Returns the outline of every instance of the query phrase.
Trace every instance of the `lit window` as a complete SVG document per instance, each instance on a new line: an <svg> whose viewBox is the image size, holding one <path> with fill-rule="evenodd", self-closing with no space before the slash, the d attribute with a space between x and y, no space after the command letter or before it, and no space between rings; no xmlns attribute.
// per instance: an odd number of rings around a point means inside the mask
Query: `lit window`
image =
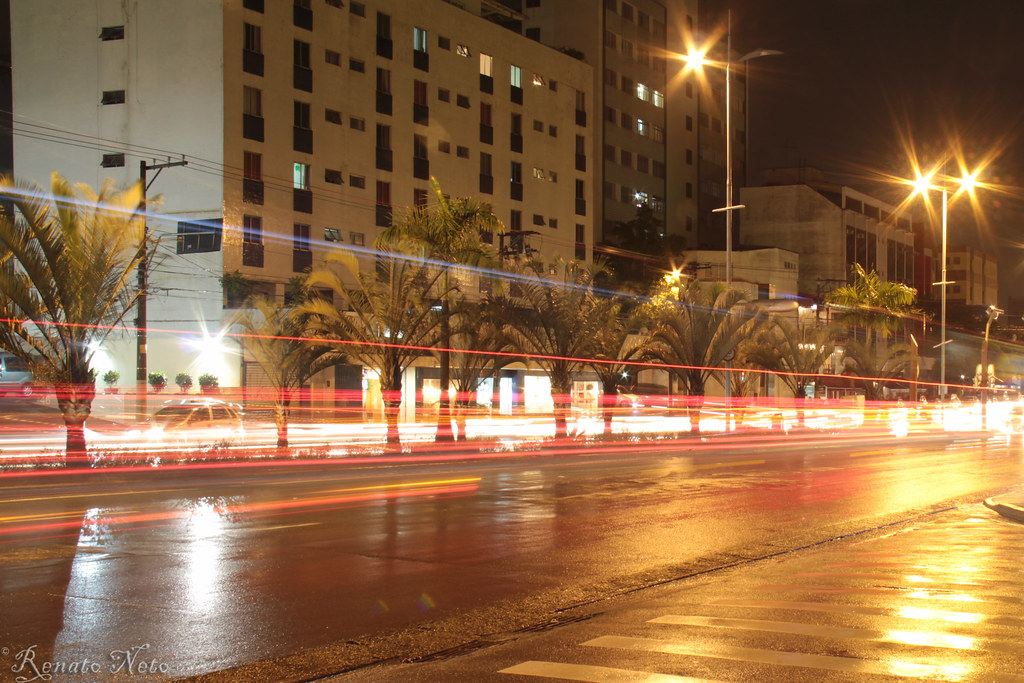
<svg viewBox="0 0 1024 683"><path fill-rule="evenodd" d="M324 240L330 242L341 242L342 240L341 234L339 230L334 228L324 228Z"/></svg>
<svg viewBox="0 0 1024 683"><path fill-rule="evenodd" d="M462 44L458 44L456 51L459 56L468 57L472 55L468 46Z"/></svg>
<svg viewBox="0 0 1024 683"><path fill-rule="evenodd" d="M308 190L310 186L310 165L297 162L293 164L293 187L296 189Z"/></svg>
<svg viewBox="0 0 1024 683"><path fill-rule="evenodd" d="M484 76L492 76L493 60L492 56L484 53L480 53L480 74Z"/></svg>
<svg viewBox="0 0 1024 683"><path fill-rule="evenodd" d="M658 91L654 90L652 96L652 101L655 106L660 108L664 108L664 95Z"/></svg>
<svg viewBox="0 0 1024 683"><path fill-rule="evenodd" d="M533 171L533 175L534 177L542 180L546 177L543 169L534 166Z"/></svg>
<svg viewBox="0 0 1024 683"><path fill-rule="evenodd" d="M646 102L650 101L651 94L650 93L650 89L645 84L641 83L637 83L636 88L636 97Z"/></svg>
<svg viewBox="0 0 1024 683"><path fill-rule="evenodd" d="M426 30L414 26L414 50L418 52L427 52L427 34Z"/></svg>
<svg viewBox="0 0 1024 683"><path fill-rule="evenodd" d="M521 68L515 65L511 65L510 70L510 82L512 87L521 88L522 75Z"/></svg>
<svg viewBox="0 0 1024 683"><path fill-rule="evenodd" d="M544 78L541 74L534 73L533 76L532 82L534 86L544 86L545 82Z"/></svg>
<svg viewBox="0 0 1024 683"><path fill-rule="evenodd" d="M648 125L645 121L641 119L637 119L637 132L643 136L647 136L648 132Z"/></svg>

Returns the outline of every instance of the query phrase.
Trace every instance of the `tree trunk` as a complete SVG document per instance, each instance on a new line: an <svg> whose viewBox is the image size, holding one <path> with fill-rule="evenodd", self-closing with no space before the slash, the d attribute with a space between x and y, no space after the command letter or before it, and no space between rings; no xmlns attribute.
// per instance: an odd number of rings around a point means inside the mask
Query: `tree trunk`
<svg viewBox="0 0 1024 683"><path fill-rule="evenodd" d="M555 437L560 439L568 437L567 422L567 415L571 389L571 379L567 373L553 372L551 379L552 394L555 425Z"/></svg>
<svg viewBox="0 0 1024 683"><path fill-rule="evenodd" d="M615 377L610 380L606 380L602 382L602 394L600 398L602 414L604 425L603 433L606 435L612 434L612 426L614 409L617 402L617 396Z"/></svg>
<svg viewBox="0 0 1024 683"><path fill-rule="evenodd" d="M91 412L91 403L95 396L95 384L86 382L61 384L55 387L58 405L64 421L66 430L66 441L65 462L75 460L85 460L87 453L84 431L84 425Z"/></svg>
<svg viewBox="0 0 1024 683"><path fill-rule="evenodd" d="M288 432L289 406L290 402L288 398L280 398L275 402L274 413L275 424L277 429L277 448L288 448Z"/></svg>
<svg viewBox="0 0 1024 683"><path fill-rule="evenodd" d="M440 368L440 394L438 408L437 427L435 437L435 442L451 442L455 440L451 423L451 404L449 394L450 380L450 350L451 342L450 317L450 307L447 295L442 298L440 327L441 337L441 345L439 362ZM447 287L447 275L445 275L445 284Z"/></svg>
<svg viewBox="0 0 1024 683"><path fill-rule="evenodd" d="M700 422L701 410L704 400L704 396L705 390L704 386L691 386L688 390L688 394L686 398L686 404L691 426L691 434L700 434Z"/></svg>
<svg viewBox="0 0 1024 683"><path fill-rule="evenodd" d="M390 446L397 446L400 442L398 424L399 412L402 398L401 381L402 370L399 366L390 370L390 381L386 382L382 374L382 396L387 427L386 436L386 444Z"/></svg>

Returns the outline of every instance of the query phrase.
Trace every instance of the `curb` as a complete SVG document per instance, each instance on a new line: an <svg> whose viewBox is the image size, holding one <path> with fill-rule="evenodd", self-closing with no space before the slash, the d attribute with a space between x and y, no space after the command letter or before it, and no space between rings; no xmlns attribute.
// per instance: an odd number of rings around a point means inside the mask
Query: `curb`
<svg viewBox="0 0 1024 683"><path fill-rule="evenodd" d="M989 498L984 501L984 505L1004 517L1020 523L1024 523L1024 508L1014 504L997 502L995 498Z"/></svg>

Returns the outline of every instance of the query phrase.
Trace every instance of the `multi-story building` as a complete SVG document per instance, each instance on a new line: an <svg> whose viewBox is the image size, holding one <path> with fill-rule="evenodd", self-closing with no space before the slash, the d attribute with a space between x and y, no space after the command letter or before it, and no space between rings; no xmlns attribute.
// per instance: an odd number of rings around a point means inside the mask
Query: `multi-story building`
<svg viewBox="0 0 1024 683"><path fill-rule="evenodd" d="M969 246L950 246L947 250L947 280L953 284L947 285L947 300L969 306L998 306L998 260L992 255Z"/></svg>
<svg viewBox="0 0 1024 683"><path fill-rule="evenodd" d="M765 170L765 186L742 188L742 243L745 247L770 246L789 250L799 254L798 294L812 298L823 298L835 287L847 283L852 264L858 263L868 271L875 270L883 280L914 285L914 238L909 217L898 215L894 206L848 187L826 182L823 174L814 168Z"/></svg>
<svg viewBox="0 0 1024 683"><path fill-rule="evenodd" d="M697 115L698 75L691 70L683 77L683 61L677 58L693 40L695 3L685 0L527 0L512 28L521 26L526 36L574 55L593 67L593 106L579 105L601 117L594 125L595 147L602 155L591 165L600 194L594 217L598 241L616 243L613 227L636 217L638 205L645 204L653 209L654 218L662 223L665 233L683 237L689 246L696 246L698 144ZM508 0L505 5L521 5Z"/></svg>
<svg viewBox="0 0 1024 683"><path fill-rule="evenodd" d="M430 202L430 178L436 178L445 194L484 198L511 232L499 246L510 252L530 248L542 256L590 259L594 237L595 133L592 90L595 76L590 65L441 0L410 3L399 0L104 0L72 4L61 0L11 0L14 77L14 166L16 175L45 184L51 171L97 186L107 178L129 185L145 166L151 184L150 233L160 240L148 309L150 366L172 375L183 370L218 374L222 386L238 386L242 373L237 344L225 336L232 316L222 285L225 276L243 278L258 291L282 298L289 280L322 263L329 251L345 248L370 255L375 238L390 223L395 210ZM127 378L134 377L134 341L112 345L107 362ZM169 161L187 163L156 173L152 166Z"/></svg>

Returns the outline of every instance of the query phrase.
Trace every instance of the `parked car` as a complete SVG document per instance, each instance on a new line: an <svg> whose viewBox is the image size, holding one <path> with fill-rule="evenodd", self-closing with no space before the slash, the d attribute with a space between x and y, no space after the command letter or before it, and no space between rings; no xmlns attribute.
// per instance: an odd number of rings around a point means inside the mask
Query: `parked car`
<svg viewBox="0 0 1024 683"><path fill-rule="evenodd" d="M244 438L243 411L239 405L214 399L200 398L189 398L166 404L155 412L142 429L138 431L137 436L151 443L184 446L199 446L229 444L241 444Z"/></svg>
<svg viewBox="0 0 1024 683"><path fill-rule="evenodd" d="M7 396L19 396L27 398L32 397L34 392L32 373L27 364L20 358L11 354L0 354L0 395Z"/></svg>
<svg viewBox="0 0 1024 683"><path fill-rule="evenodd" d="M663 410L673 406L673 397L668 392L667 386L654 384L645 384L641 383L630 387L621 386L617 387L618 396L617 403L620 408L629 408L635 410L646 408ZM675 402L679 403L679 397L675 397Z"/></svg>

